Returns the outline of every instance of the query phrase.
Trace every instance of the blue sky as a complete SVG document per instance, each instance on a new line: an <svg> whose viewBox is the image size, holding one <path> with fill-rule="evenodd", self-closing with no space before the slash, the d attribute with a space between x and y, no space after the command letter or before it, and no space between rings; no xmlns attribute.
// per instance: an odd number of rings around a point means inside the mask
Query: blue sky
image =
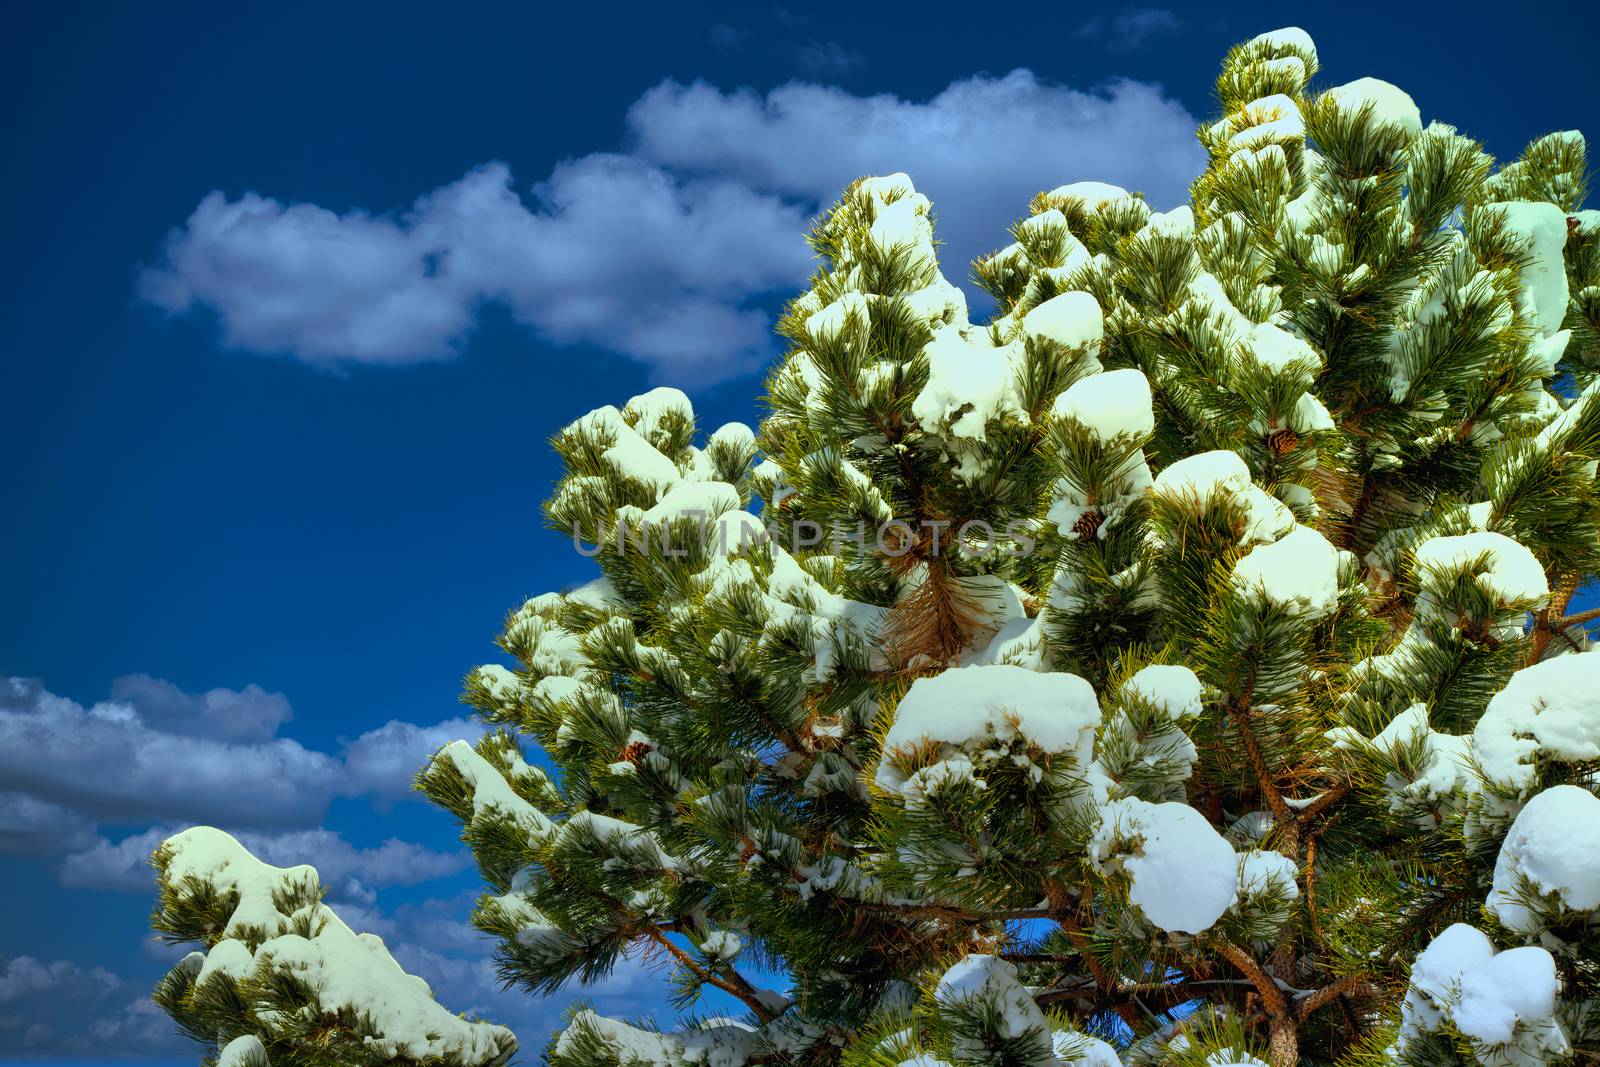
<svg viewBox="0 0 1600 1067"><path fill-rule="evenodd" d="M162 829L213 821L250 834L275 861L321 863L341 908L383 933L453 1008L481 1008L518 1027L533 1054L557 1008L494 991L486 949L464 924L474 886L447 817L404 795L410 773L432 746L461 732L458 678L487 657L503 613L525 597L587 578L587 564L540 524L538 504L558 473L547 438L576 415L666 381L690 391L705 426L754 418L771 310L806 274L805 219L857 174L906 169L934 199L951 262L996 245L1032 191L1075 179L1111 179L1172 207L1200 162L1189 132L1211 109L1211 79L1228 44L1292 21L1320 44L1325 85L1372 74L1401 84L1429 118L1453 122L1503 157L1550 129L1600 129L1587 75L1589 33L1575 3L1504 6L1232 7L1066 6L975 20L970 10L815 4L803 8L561 5L161 5L19 7L4 45L7 236L0 324L0 676L34 680L0 687L0 1058L194 1060L141 999L171 955L146 941L150 889L139 855ZM635 966L596 994L607 1008L644 1015L659 1004L660 982Z"/></svg>

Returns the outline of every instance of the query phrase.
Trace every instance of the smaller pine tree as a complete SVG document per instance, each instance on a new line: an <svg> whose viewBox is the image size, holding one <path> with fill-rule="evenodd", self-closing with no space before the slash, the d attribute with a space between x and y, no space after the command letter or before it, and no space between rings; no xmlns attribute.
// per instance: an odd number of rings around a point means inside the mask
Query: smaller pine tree
<svg viewBox="0 0 1600 1067"><path fill-rule="evenodd" d="M200 826L165 840L153 857L160 893L150 922L164 941L204 946L183 958L156 987L153 1000L176 1021L179 1029L210 1051L203 1062L216 1067L443 1067L501 1067L517 1049L515 1037L503 1027L461 1019L436 1004L425 981L404 972L375 934L353 932L322 900L324 891L313 867L276 868L259 861L227 833Z"/></svg>

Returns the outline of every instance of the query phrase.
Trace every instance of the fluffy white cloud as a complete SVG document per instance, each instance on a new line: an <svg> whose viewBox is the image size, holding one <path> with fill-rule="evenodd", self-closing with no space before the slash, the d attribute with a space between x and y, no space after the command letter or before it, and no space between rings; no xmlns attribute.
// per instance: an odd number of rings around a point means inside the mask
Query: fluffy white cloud
<svg viewBox="0 0 1600 1067"><path fill-rule="evenodd" d="M202 694L188 694L170 682L143 674L134 674L116 678L111 685L110 698L112 702L130 704L143 721L157 728L190 736L230 741L264 740L273 737L282 724L292 719L292 708L282 693L269 693L252 683L237 691L224 688L214 688Z"/></svg>
<svg viewBox="0 0 1600 1067"><path fill-rule="evenodd" d="M490 163L422 197L398 218L212 192L169 237L162 258L140 276L143 298L172 313L209 308L230 347L295 356L312 363L396 364L451 357L470 334L479 307L499 303L537 335L555 343L594 346L634 357L660 372L705 383L753 369L774 351L768 303L801 284L812 262L803 240L807 218L858 175L906 170L937 203L952 277L964 277L960 262L1005 242L1005 228L1037 190L1092 177L1147 191L1160 207L1175 203L1201 162L1190 115L1153 85L1125 80L1091 92L1055 85L1018 69L1004 76L962 78L928 101L855 95L836 87L792 82L765 95L666 81L645 93L627 113L628 154L598 153L562 163L523 200L504 164Z"/></svg>
<svg viewBox="0 0 1600 1067"><path fill-rule="evenodd" d="M0 854L15 854L37 856L52 856L90 846L96 839L94 821L70 808L21 793L0 792Z"/></svg>
<svg viewBox="0 0 1600 1067"><path fill-rule="evenodd" d="M349 791L363 793L385 803L413 794L412 785L415 776L429 755L444 745L456 740L466 740L475 744L485 730L479 721L454 717L427 728L394 719L344 744L341 752L346 786Z"/></svg>
<svg viewBox="0 0 1600 1067"><path fill-rule="evenodd" d="M422 197L399 219L376 218L359 211L339 215L311 204L287 205L249 193L235 202L213 192L168 240L164 260L141 276L144 298L173 313L204 305L217 313L228 345L257 351L289 353L311 362L402 363L450 357L469 332L478 306L497 301L541 336L558 343L591 343L657 364L701 369L718 376L751 366L771 351L767 319L746 298L790 285L805 274L810 257L798 238L806 221L803 209L731 182L713 180L686 181L625 155L593 155L561 165L536 190L532 209L514 192L509 168L494 162Z"/></svg>
<svg viewBox="0 0 1600 1067"><path fill-rule="evenodd" d="M10 1003L36 994L54 992L65 988L90 987L106 990L121 988L121 980L102 967L83 968L69 961L42 962L30 956L20 956L5 962L0 968L0 1004Z"/></svg>
<svg viewBox="0 0 1600 1067"><path fill-rule="evenodd" d="M1071 181L1096 178L1143 191L1161 208L1183 200L1188 181L1203 167L1203 156L1192 135L1196 119L1152 84L1123 80L1092 92L1049 83L1021 68L1001 77L979 76L958 80L928 101L912 101L888 94L860 97L835 87L794 82L764 95L748 90L725 92L705 83L664 82L645 93L628 112L628 128L638 156L687 173L717 173L812 204L827 204L850 179L866 174L906 171L935 204L946 272L953 278L965 277L958 264L1008 242L1005 226L1024 214L1032 194Z"/></svg>
<svg viewBox="0 0 1600 1067"><path fill-rule="evenodd" d="M46 691L38 682L10 678L0 685L0 779L11 789L99 820L130 824L156 819L221 821L245 826L315 824L339 785L339 761L287 739L240 743L165 731L146 723L132 704L105 701L88 708Z"/></svg>
<svg viewBox="0 0 1600 1067"><path fill-rule="evenodd" d="M362 796L384 804L410 794L413 776L433 750L452 739L477 739L483 728L470 720L452 719L427 727L393 720L344 744L339 756L309 749L292 739L273 736L278 726L293 717L287 699L254 686L191 695L162 680L134 674L112 683L113 699L87 707L47 691L37 680L0 678L0 782L0 852L61 856L93 845L95 824L214 824L242 829L309 830L318 825L334 796Z"/></svg>
<svg viewBox="0 0 1600 1067"><path fill-rule="evenodd" d="M274 833L243 830L230 831L259 858L278 867L309 863L316 867L322 882L344 897L372 902L372 894L365 888L417 884L459 872L470 865L470 856L464 849L444 853L392 838L373 848L355 848L338 833L325 828ZM65 856L59 871L64 886L153 893L154 875L148 860L159 843L182 827L159 826L113 842L102 837L90 847Z"/></svg>

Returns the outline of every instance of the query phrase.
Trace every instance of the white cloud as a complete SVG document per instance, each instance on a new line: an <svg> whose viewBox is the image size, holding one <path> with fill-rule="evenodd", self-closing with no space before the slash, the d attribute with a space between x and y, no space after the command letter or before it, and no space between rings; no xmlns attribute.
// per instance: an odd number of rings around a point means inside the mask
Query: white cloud
<svg viewBox="0 0 1600 1067"><path fill-rule="evenodd" d="M347 787L386 802L412 794L412 781L428 756L444 745L459 739L475 743L484 732L483 724L473 719L454 718L427 728L394 719L344 744L341 752Z"/></svg>
<svg viewBox="0 0 1600 1067"><path fill-rule="evenodd" d="M1137 48L1153 35L1160 33L1175 32L1183 23L1171 9L1136 6L1129 6L1112 15L1097 15L1084 22L1073 34L1078 38L1096 41L1115 50L1125 51Z"/></svg>
<svg viewBox="0 0 1600 1067"><path fill-rule="evenodd" d="M638 156L679 170L714 172L809 203L829 203L843 185L859 175L904 170L934 202L946 273L956 280L965 279L964 261L1008 242L1004 227L1023 214L1033 193L1067 182L1093 178L1144 191L1160 207L1177 203L1204 162L1193 136L1195 120L1155 85L1125 80L1088 92L1046 82L1021 68L1001 77L977 76L957 81L928 101L910 101L892 95L858 96L833 87L793 82L764 95L748 90L725 92L704 83L665 82L648 91L630 110L627 123Z"/></svg>
<svg viewBox="0 0 1600 1067"><path fill-rule="evenodd" d="M52 856L91 845L96 839L94 821L67 807L21 793L0 792L0 854L14 854L38 856Z"/></svg>
<svg viewBox="0 0 1600 1067"><path fill-rule="evenodd" d="M46 691L38 683L11 678L0 684L0 777L11 789L97 820L129 824L156 819L203 819L249 826L315 824L339 785L339 763L286 738L240 744L164 731L147 724L131 704L106 702L87 708Z"/></svg>
<svg viewBox="0 0 1600 1067"><path fill-rule="evenodd" d="M112 990L122 987L121 980L102 967L83 968L69 961L42 962L30 956L20 956L5 962L0 968L0 1004L7 1004L36 994L53 992L69 988L89 988Z"/></svg>
<svg viewBox="0 0 1600 1067"><path fill-rule="evenodd" d="M243 829L310 830L319 825L330 801L337 796L366 797L382 805L411 794L412 777L436 748L456 738L477 739L483 728L471 720L453 719L425 727L394 720L345 743L339 756L309 749L292 739L273 736L279 725L293 717L287 699L254 686L189 695L167 681L131 674L112 683L113 699L87 707L49 692L36 680L0 678L0 798L0 852L58 856L92 846L96 823L188 825L199 822Z"/></svg>
<svg viewBox="0 0 1600 1067"><path fill-rule="evenodd" d="M224 688L214 688L202 694L188 694L170 682L140 673L115 678L110 689L110 701L132 705L146 723L158 728L191 736L228 740L262 740L272 738L282 724L292 719L292 708L282 693L268 693L253 683L237 691Z"/></svg>
<svg viewBox="0 0 1600 1067"><path fill-rule="evenodd" d="M558 343L594 344L658 364L695 367L720 375L753 366L771 350L765 315L745 304L749 297L791 285L805 274L810 257L798 239L806 217L800 207L715 179L686 181L628 156L598 154L560 165L536 190L532 209L514 192L509 168L494 162L420 198L405 217L385 220L357 211L339 215L313 205L285 205L250 193L235 202L213 192L168 240L164 262L142 274L144 298L173 313L204 305L217 313L230 347L288 353L311 362L402 363L450 357L468 335L478 306L496 301L540 335Z"/></svg>
<svg viewBox="0 0 1600 1067"><path fill-rule="evenodd" d="M418 199L408 212L393 218L213 191L169 237L161 260L141 274L145 300L174 314L201 307L215 313L228 346L327 363L401 364L453 356L471 333L480 306L499 303L538 336L559 344L595 346L636 358L661 374L702 384L754 369L775 350L766 303L799 287L812 262L803 240L807 218L861 174L906 170L935 201L948 247L947 274L964 280L966 259L1005 242L1005 225L1023 213L1033 192L1091 177L1145 190L1160 207L1176 203L1201 164L1190 115L1153 85L1123 80L1092 92L1054 85L1023 69L1005 75L962 78L928 101L855 95L835 87L795 82L762 94L666 81L645 93L627 113L628 154L596 153L560 164L523 200L504 164L489 163ZM816 56L838 65L842 54L823 43Z"/></svg>
<svg viewBox="0 0 1600 1067"><path fill-rule="evenodd" d="M470 867L470 855L464 850L441 852L393 838L371 848L355 848L338 833L325 828L271 833L227 828L262 861L283 867L309 863L317 869L322 883L345 895L373 901L365 887L411 885L448 876ZM157 826L114 842L101 838L90 847L64 857L59 877L64 886L153 893L155 876L148 862L155 848L178 827Z"/></svg>

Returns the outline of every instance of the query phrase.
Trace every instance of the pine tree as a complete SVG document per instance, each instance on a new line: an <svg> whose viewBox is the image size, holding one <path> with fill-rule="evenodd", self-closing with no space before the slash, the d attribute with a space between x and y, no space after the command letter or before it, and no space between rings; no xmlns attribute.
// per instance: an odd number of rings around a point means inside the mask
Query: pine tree
<svg viewBox="0 0 1600 1067"><path fill-rule="evenodd" d="M580 987L640 952L670 967L683 1011L712 988L743 1004L743 1018L700 1019L670 1033L577 1011L544 1053L554 1066L709 1065L1527 1064L1600 1054L1600 798L1600 666L1572 596L1600 568L1600 212L1586 211L1584 139L1552 133L1502 167L1452 126L1424 124L1405 92L1370 78L1319 91L1314 43L1290 28L1233 48L1216 86L1223 116L1197 133L1210 159L1186 207L1158 214L1135 192L1086 181L1038 194L1005 247L973 265L996 313L981 326L939 269L931 205L904 174L858 180L812 230L821 266L778 323L791 348L769 378L761 433L729 424L701 439L686 396L665 388L586 414L554 439L567 469L546 514L603 572L588 586L532 599L509 616L500 644L517 666L484 665L466 678L466 698L495 729L477 745L446 745L418 776L419 789L459 818L488 888L473 921L496 939L501 977L535 994ZM184 891L220 917L227 891L203 880ZM212 943L218 919L162 927ZM784 973L786 993L760 988L754 969ZM555 777L526 761L530 742L548 755Z"/></svg>
<svg viewBox="0 0 1600 1067"><path fill-rule="evenodd" d="M425 981L405 973L375 934L355 934L322 900L324 891L313 867L276 868L255 859L239 842L220 830L199 826L167 839L154 854L160 894L150 922L164 941L201 944L206 950L189 952L159 983L152 997L184 1032L207 1048L204 1064L222 1067L497 1067L508 1062L518 1046L509 1029L456 1017L435 1002Z"/></svg>

